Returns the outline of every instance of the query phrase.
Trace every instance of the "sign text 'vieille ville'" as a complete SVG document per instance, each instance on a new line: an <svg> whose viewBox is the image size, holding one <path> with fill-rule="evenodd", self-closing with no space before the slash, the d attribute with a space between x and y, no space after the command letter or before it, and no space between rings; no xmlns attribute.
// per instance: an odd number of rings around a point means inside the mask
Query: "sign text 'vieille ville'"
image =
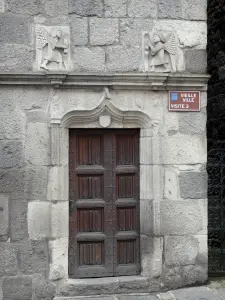
<svg viewBox="0 0 225 300"><path fill-rule="evenodd" d="M200 111L200 92L198 91L170 91L169 94L169 111Z"/></svg>

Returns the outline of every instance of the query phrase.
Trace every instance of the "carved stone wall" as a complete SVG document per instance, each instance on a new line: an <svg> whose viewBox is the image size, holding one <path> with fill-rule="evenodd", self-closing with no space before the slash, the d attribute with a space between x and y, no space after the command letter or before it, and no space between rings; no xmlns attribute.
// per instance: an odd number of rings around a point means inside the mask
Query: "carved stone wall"
<svg viewBox="0 0 225 300"><path fill-rule="evenodd" d="M176 37L177 50L174 58L177 72L206 73L206 41L207 37L206 20L206 0L184 0L180 1L168 0L163 1L159 0L115 0L111 1L93 0L47 0L41 1L31 0L27 1L1 0L0 5L1 18L0 23L1 30L0 37L0 71L31 71L39 68L40 64L34 58L40 56L39 49L37 52L37 33L36 28L41 27L51 31L57 28L68 28L70 35L67 59L71 56L67 69L78 71L105 72L122 72L143 70L143 66L140 66L143 54L142 39L143 32L161 31L164 35L171 31ZM162 65L161 70L156 67L156 72L165 69Z"/></svg>

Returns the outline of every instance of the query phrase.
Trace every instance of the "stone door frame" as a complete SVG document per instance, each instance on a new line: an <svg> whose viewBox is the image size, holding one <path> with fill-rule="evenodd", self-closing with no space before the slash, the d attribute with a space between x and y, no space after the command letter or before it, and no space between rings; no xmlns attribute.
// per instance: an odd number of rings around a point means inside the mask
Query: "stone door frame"
<svg viewBox="0 0 225 300"><path fill-rule="evenodd" d="M162 237L160 237L160 200L162 196L162 190L161 192L163 174L160 162L160 138L155 132L153 122L148 115L141 111L122 111L113 105L111 101L105 97L100 104L92 110L72 110L68 112L60 118L52 117L50 126L51 138L51 168L49 173L48 190L48 199L52 204L50 222L51 235L50 248L51 262L50 267L49 278L61 287L72 280L74 284L79 284L80 279L68 279L68 257L69 217L69 169L68 165L69 157L68 147L69 141L69 137L68 133L70 128L103 128L100 117L104 116L110 120L110 124L106 128L140 128L140 228L141 276L136 276L148 281L154 279L160 278L162 266Z"/></svg>

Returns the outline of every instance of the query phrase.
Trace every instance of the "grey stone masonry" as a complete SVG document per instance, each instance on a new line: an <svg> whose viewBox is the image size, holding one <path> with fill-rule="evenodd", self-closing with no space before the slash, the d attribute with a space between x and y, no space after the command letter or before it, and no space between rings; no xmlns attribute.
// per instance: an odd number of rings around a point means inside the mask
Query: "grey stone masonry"
<svg viewBox="0 0 225 300"><path fill-rule="evenodd" d="M187 199L185 198L198 199L202 199L207 197L207 173L205 172L182 172L180 176L180 183L181 197Z"/></svg>
<svg viewBox="0 0 225 300"><path fill-rule="evenodd" d="M3 299L6 300L13 300L11 299L20 300L31 300L32 298L32 279L31 277L27 277L23 276L25 277L9 277L4 279L3 284Z"/></svg>
<svg viewBox="0 0 225 300"><path fill-rule="evenodd" d="M118 19L113 19L109 18L105 19L99 18L91 18L90 21L90 41L91 45L106 45L117 44L119 41L119 23Z"/></svg>

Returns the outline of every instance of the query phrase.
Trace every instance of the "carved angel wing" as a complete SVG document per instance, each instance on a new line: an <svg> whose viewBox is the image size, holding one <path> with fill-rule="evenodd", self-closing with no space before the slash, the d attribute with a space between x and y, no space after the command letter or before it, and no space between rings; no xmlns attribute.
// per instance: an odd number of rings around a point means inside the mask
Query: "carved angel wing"
<svg viewBox="0 0 225 300"><path fill-rule="evenodd" d="M169 37L165 44L165 50L170 54L175 55L176 53L177 45L175 37L173 33L169 36Z"/></svg>
<svg viewBox="0 0 225 300"><path fill-rule="evenodd" d="M37 28L36 29L36 39L37 47L38 49L42 49L48 42L48 35L47 33L43 28L39 27Z"/></svg>

